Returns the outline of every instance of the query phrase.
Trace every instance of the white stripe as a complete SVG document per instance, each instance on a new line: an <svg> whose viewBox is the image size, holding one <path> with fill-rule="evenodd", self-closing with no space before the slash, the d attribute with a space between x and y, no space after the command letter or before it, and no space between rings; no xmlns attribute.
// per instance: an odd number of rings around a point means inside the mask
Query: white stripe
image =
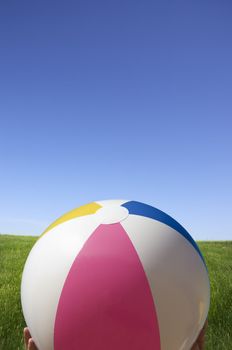
<svg viewBox="0 0 232 350"><path fill-rule="evenodd" d="M72 265L76 257L86 241L99 225L99 223L95 215L90 215L79 217L65 222L53 228L38 240L31 251L29 255L23 272L21 288L21 297L24 316L31 333L39 349L48 350L53 350L54 325L58 303L65 280Z"/></svg>
<svg viewBox="0 0 232 350"><path fill-rule="evenodd" d="M104 207L104 206L111 205L119 205L119 206L129 201L127 200L123 200L117 199L119 200L107 200L95 201L95 203L96 203Z"/></svg>
<svg viewBox="0 0 232 350"><path fill-rule="evenodd" d="M161 345L161 350L189 350L191 347L204 323L207 316L209 305L209 281L207 272L203 263L198 253L192 245L182 235L163 223L156 221L152 219L134 215L129 215L128 218L121 223L132 242L137 252L149 282L157 314L160 329Z"/></svg>

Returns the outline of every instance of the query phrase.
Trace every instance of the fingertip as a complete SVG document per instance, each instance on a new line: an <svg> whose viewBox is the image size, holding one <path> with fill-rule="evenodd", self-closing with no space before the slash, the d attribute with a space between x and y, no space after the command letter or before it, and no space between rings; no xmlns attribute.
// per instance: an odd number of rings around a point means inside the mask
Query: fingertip
<svg viewBox="0 0 232 350"><path fill-rule="evenodd" d="M29 330L28 326L27 328L26 326L23 330L24 341L26 348L28 345L28 343L31 336Z"/></svg>
<svg viewBox="0 0 232 350"><path fill-rule="evenodd" d="M26 333L30 330L29 329L28 327L24 327L23 332Z"/></svg>
<svg viewBox="0 0 232 350"><path fill-rule="evenodd" d="M35 344L32 338L30 338L28 344L28 350L36 350L37 349Z"/></svg>
<svg viewBox="0 0 232 350"><path fill-rule="evenodd" d="M205 322L204 326L203 327L204 331L208 326L208 318Z"/></svg>

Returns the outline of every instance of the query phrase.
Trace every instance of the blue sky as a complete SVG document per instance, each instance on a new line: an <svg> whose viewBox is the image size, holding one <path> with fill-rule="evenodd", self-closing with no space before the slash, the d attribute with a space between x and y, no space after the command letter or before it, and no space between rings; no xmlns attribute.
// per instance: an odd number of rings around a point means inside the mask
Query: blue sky
<svg viewBox="0 0 232 350"><path fill-rule="evenodd" d="M231 133L232 119L232 24L231 17L232 5L230 1L152 1L148 0L50 1L1 1L0 8L0 233L37 235L41 233L52 221L65 212L77 206L96 200L117 198L138 200L152 205L168 213L180 222L195 239L232 239L231 211L232 207L232 164L231 160L232 140Z"/></svg>

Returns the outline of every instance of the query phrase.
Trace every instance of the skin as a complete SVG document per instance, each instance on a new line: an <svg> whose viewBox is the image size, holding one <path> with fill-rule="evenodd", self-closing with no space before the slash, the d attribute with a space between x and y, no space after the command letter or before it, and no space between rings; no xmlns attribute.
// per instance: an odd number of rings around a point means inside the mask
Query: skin
<svg viewBox="0 0 232 350"><path fill-rule="evenodd" d="M24 338L25 350L38 350L32 338L28 327L26 327L23 332Z"/></svg>
<svg viewBox="0 0 232 350"><path fill-rule="evenodd" d="M200 333L197 339L197 340L194 344L191 350L202 350L204 349L205 337L206 330L208 325L208 321L206 319L206 321L203 328Z"/></svg>
<svg viewBox="0 0 232 350"><path fill-rule="evenodd" d="M191 350L202 350L204 349L205 337L206 329L208 324L207 320L206 322L198 337ZM27 326L25 329L24 327L24 336L25 350L38 350L30 334L29 329Z"/></svg>

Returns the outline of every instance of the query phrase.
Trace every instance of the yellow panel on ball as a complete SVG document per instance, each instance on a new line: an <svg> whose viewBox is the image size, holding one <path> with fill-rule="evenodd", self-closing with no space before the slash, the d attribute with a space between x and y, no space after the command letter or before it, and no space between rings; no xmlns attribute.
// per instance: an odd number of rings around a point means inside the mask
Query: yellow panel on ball
<svg viewBox="0 0 232 350"><path fill-rule="evenodd" d="M74 219L74 218L83 216L93 214L99 209L103 207L102 206L94 202L88 204L87 205L81 206L70 211L59 218L55 221L43 232L41 236L43 235L58 225L69 220Z"/></svg>

